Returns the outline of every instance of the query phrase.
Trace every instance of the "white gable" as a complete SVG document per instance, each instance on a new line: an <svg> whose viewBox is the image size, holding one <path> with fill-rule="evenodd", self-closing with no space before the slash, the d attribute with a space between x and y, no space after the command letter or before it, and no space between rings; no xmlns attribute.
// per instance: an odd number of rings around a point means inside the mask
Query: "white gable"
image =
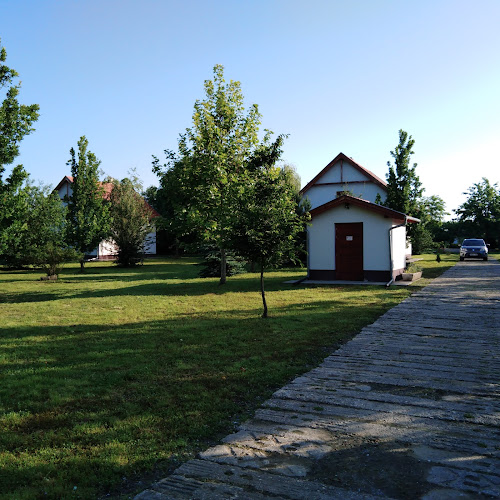
<svg viewBox="0 0 500 500"><path fill-rule="evenodd" d="M67 179L65 179L57 186L59 198L60 197L62 201L63 199L63 203L67 203L64 200L66 197L69 198L71 197L73 192L71 184Z"/></svg>
<svg viewBox="0 0 500 500"><path fill-rule="evenodd" d="M351 159L341 153L301 191L303 196L308 198L311 204L311 208L315 208L324 204L336 198L339 192L346 191L356 197L364 199L368 201L375 202L378 194L385 200L386 192L385 183L373 174L356 163Z"/></svg>

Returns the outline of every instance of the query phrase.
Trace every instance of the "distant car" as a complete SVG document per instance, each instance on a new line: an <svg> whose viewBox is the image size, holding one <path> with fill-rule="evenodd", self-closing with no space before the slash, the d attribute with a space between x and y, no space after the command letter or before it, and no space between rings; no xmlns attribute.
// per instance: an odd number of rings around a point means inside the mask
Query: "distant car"
<svg viewBox="0 0 500 500"><path fill-rule="evenodd" d="M462 261L466 258L481 258L486 261L488 258L488 247L483 239L465 239L462 244L460 248L460 260Z"/></svg>

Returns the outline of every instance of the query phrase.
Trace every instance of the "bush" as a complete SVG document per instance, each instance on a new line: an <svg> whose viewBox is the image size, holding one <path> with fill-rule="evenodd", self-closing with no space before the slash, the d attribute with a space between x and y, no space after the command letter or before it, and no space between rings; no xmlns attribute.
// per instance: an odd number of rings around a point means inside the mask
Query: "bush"
<svg viewBox="0 0 500 500"><path fill-rule="evenodd" d="M198 265L204 266L198 275L203 278L214 277L220 277L221 271L221 261L220 250L211 248L205 251L204 257L204 261ZM245 262L241 258L230 252L227 252L226 257L226 276L232 276L246 272Z"/></svg>

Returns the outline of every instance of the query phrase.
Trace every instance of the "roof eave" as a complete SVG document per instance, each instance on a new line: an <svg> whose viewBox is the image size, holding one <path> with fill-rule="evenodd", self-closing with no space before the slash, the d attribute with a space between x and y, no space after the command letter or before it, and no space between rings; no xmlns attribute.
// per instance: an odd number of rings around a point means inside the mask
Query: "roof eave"
<svg viewBox="0 0 500 500"><path fill-rule="evenodd" d="M357 163L351 158L347 156L341 152L332 160L308 183L300 190L300 194L302 195L313 186L315 185L317 180L333 167L337 162L341 160L346 161L360 171L365 174L376 184L384 189L387 189L387 184L381 179L364 167Z"/></svg>
<svg viewBox="0 0 500 500"><path fill-rule="evenodd" d="M407 220L407 222L416 223L420 222L420 220L402 213L366 200L348 195L343 195L315 208L310 211L311 216L318 215L343 204L352 204L379 214L399 222Z"/></svg>

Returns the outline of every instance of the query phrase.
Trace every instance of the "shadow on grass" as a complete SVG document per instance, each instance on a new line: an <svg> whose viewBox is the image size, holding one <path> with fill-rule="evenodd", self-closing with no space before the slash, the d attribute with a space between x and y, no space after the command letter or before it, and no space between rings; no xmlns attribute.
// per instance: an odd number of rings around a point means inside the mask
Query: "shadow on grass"
<svg viewBox="0 0 500 500"><path fill-rule="evenodd" d="M73 280L63 276L56 282L38 282L38 291L20 292L4 292L0 298L0 302L17 303L40 302L63 299L78 299L123 296L200 296L209 294L222 295L226 293L251 292L260 291L259 277L255 274L251 275L247 274L239 276L231 277L225 285L221 286L216 278L208 279L195 278L189 279L183 278L177 281L173 278L166 279L154 278L148 278L149 274L141 275L141 281L151 281L148 283L117 286L118 283L127 284L130 280L117 277L107 280L100 279L96 276L88 276L84 278L96 284L96 288L77 291L73 285L82 281L77 277ZM283 283L287 278L281 277L269 277L264 280L267 291L288 290L292 289L293 285ZM112 286L101 290L97 287L102 286L106 287L108 283ZM304 271L295 271L297 275Z"/></svg>
<svg viewBox="0 0 500 500"><path fill-rule="evenodd" d="M250 312L234 310L227 318L201 317L193 321L180 317L170 320L133 323L118 326L100 325L11 328L3 329L0 343L6 355L1 363L3 376L0 392L2 407L0 447L4 452L0 469L0 483L5 494L18 498L64 498L72 493L67 488L77 486L81 498L93 498L121 485L123 477L135 478L157 465L164 472L173 466L176 456L202 448L230 432L275 390L295 376L314 367L336 347L384 312L380 304L366 305L353 317L349 300L335 301L333 295L331 301L308 304L306 309L299 303L287 307L284 314L264 320L256 316L241 319Z"/></svg>

